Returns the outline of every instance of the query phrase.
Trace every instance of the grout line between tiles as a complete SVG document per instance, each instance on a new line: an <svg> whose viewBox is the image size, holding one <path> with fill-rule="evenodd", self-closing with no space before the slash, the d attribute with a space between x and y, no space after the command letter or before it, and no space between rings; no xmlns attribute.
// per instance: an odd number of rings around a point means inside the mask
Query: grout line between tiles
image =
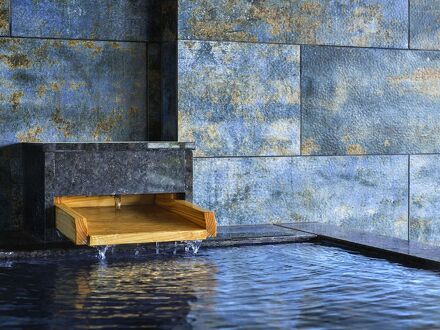
<svg viewBox="0 0 440 330"><path fill-rule="evenodd" d="M128 43L136 43L143 44L154 43L157 41L151 40L128 40L106 39L102 39L80 38L69 38L53 37L41 36L37 37L31 36L17 36L12 33L11 26L9 36L0 36L0 40L3 39L8 39L12 38L17 39L42 40L48 40L71 41L84 41L101 42L105 42ZM10 22L10 27L11 25L11 20Z"/></svg>
<svg viewBox="0 0 440 330"><path fill-rule="evenodd" d="M302 67L303 65L303 46L300 46L300 55L299 72L300 80L299 85L300 105L300 113L299 142L299 153L302 154L303 136L303 99L302 86L303 75L302 77L303 71Z"/></svg>
<svg viewBox="0 0 440 330"><path fill-rule="evenodd" d="M371 157L396 157L401 156L399 157L410 156L429 156L440 155L440 153L425 153L427 154L419 153L421 154L415 153L409 154L373 154L351 155L303 155L299 154L283 155L225 155L203 156L194 156L194 158L201 159L229 158L308 158L331 157L343 157L348 158L361 157L359 158L366 157L364 158Z"/></svg>
<svg viewBox="0 0 440 330"><path fill-rule="evenodd" d="M409 49L408 46L399 47L395 47L361 46L346 45L324 44L310 44L298 43L276 42L270 42L248 41L227 40L215 39L201 39L193 38L191 39L179 38L178 41L184 41L206 42L229 43L253 44L260 45L276 45L293 46L316 47L323 47L355 49L378 50L403 51L413 51L436 52L440 52L440 47L437 49L427 49L413 48Z"/></svg>
<svg viewBox="0 0 440 330"><path fill-rule="evenodd" d="M412 0L408 0L407 2L408 6L408 23L407 27L408 33L408 49L411 49L411 8L410 1Z"/></svg>
<svg viewBox="0 0 440 330"><path fill-rule="evenodd" d="M411 201L410 203L411 195L411 157L412 156L408 155L408 182L407 197L408 201L407 210L408 222L407 220L407 225L408 243L410 240L410 229L411 209Z"/></svg>
<svg viewBox="0 0 440 330"><path fill-rule="evenodd" d="M8 15L9 23L8 21L9 25L9 31L8 35L11 36L12 34L12 1L13 0L9 1L9 10Z"/></svg>

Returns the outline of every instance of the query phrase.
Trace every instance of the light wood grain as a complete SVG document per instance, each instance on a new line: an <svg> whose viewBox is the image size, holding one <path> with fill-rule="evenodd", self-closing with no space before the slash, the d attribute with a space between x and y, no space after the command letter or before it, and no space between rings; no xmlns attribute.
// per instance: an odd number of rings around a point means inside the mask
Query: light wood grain
<svg viewBox="0 0 440 330"><path fill-rule="evenodd" d="M206 229L193 223L174 213L156 206L144 205L136 205L134 206L126 206L120 210L116 210L112 207L88 208L77 208L76 211L80 213L88 219L89 237L89 245L106 245L136 243L163 242L168 241L206 239L208 236Z"/></svg>
<svg viewBox="0 0 440 330"><path fill-rule="evenodd" d="M87 244L88 239L88 235L87 220L83 216L67 206L62 204L56 205L56 228L63 234L73 242L78 245L83 245Z"/></svg>
<svg viewBox="0 0 440 330"><path fill-rule="evenodd" d="M203 240L210 236L216 236L216 225L214 213L200 208L184 201L175 200L175 194L163 194L161 195L136 195L123 196L123 206L119 211L114 207L114 196L84 197L59 197L55 198L56 210L56 221L57 227L62 233L76 244L87 244L91 246L104 245L126 244L192 240Z"/></svg>
<svg viewBox="0 0 440 330"><path fill-rule="evenodd" d="M216 221L214 213L208 210L203 209L187 201L179 200L174 199L172 195L156 195L155 204L180 216L206 229L209 236L216 237Z"/></svg>
<svg viewBox="0 0 440 330"><path fill-rule="evenodd" d="M105 196L79 196L57 197L55 199L55 204L64 204L70 207L100 207L115 206L115 197L112 195L107 195ZM121 201L122 206L134 205L145 204L153 204L155 198L153 194L149 195L121 195Z"/></svg>

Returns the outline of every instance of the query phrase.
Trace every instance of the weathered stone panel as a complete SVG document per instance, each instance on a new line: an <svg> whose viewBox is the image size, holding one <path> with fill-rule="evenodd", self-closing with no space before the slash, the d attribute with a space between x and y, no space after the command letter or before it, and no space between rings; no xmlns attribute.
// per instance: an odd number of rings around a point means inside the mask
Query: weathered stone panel
<svg viewBox="0 0 440 330"><path fill-rule="evenodd" d="M178 98L179 102L179 141L196 141L195 156L237 156L290 155L299 153L300 110L299 73L300 50L298 46L216 42L180 41L179 46Z"/></svg>
<svg viewBox="0 0 440 330"><path fill-rule="evenodd" d="M410 193L410 239L424 243L436 245L440 245L440 155L418 155L416 156L411 156L411 161L410 166L411 170Z"/></svg>
<svg viewBox="0 0 440 330"><path fill-rule="evenodd" d="M101 0L97 1L83 0L56 1L50 0L14 0L12 14L12 29L15 36L64 38L111 40L133 40L144 41L153 39L157 37L153 29L155 22L161 12L153 12L153 4L158 0Z"/></svg>
<svg viewBox="0 0 440 330"><path fill-rule="evenodd" d="M2 36L9 35L10 31L9 11L9 0L0 0L0 36Z"/></svg>
<svg viewBox="0 0 440 330"><path fill-rule="evenodd" d="M195 159L194 184L194 203L215 211L220 225L295 222L311 222L315 221L339 225L347 228L367 231L405 239L408 234L407 208L408 204L408 156L363 156L361 157L313 157L213 158Z"/></svg>
<svg viewBox="0 0 440 330"><path fill-rule="evenodd" d="M340 0L336 1L320 0L265 0L259 1L237 0L179 0L179 39L186 39L236 41L284 43L357 46L368 47L408 47L408 5L407 0L362 0L358 1Z"/></svg>
<svg viewBox="0 0 440 330"><path fill-rule="evenodd" d="M410 44L411 48L420 49L440 49L440 1L436 0L410 0L410 11L411 15L410 20Z"/></svg>
<svg viewBox="0 0 440 330"><path fill-rule="evenodd" d="M18 142L85 141L110 141L145 140L146 134L146 45L139 43L129 43L47 40L4 38L0 42L0 141Z"/></svg>
<svg viewBox="0 0 440 330"><path fill-rule="evenodd" d="M440 151L440 114L438 110L440 105L440 53L427 51L343 48L333 47L306 46L302 47L302 81L301 85L303 117L302 136L302 153L323 155L434 153Z"/></svg>

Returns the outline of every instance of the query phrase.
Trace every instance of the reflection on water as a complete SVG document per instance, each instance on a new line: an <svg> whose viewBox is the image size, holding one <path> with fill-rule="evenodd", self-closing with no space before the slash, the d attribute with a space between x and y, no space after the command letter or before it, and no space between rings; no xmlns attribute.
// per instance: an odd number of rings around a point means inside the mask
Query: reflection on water
<svg viewBox="0 0 440 330"><path fill-rule="evenodd" d="M0 269L0 326L41 327L61 328L84 327L122 328L139 327L190 329L225 328L323 328L330 329L337 328L366 329L381 326L387 329L435 328L440 322L438 308L440 301L440 276L435 272L406 267L387 261L367 257L332 247L302 243L297 244L201 250L199 256L170 252L146 256L139 247L130 258L118 258L113 254L100 261L51 261L27 263L3 263Z"/></svg>

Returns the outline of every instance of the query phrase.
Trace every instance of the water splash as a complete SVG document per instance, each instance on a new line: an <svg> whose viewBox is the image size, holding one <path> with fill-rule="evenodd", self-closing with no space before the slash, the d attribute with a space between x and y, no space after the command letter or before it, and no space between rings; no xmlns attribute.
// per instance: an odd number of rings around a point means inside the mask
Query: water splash
<svg viewBox="0 0 440 330"><path fill-rule="evenodd" d="M176 255L177 254L177 250L178 244L176 240L174 243L173 255Z"/></svg>
<svg viewBox="0 0 440 330"><path fill-rule="evenodd" d="M134 253L135 256L138 256L140 254L140 250L139 247L136 247Z"/></svg>
<svg viewBox="0 0 440 330"><path fill-rule="evenodd" d="M5 252L1 251L0 254L0 259L8 259L13 257L14 256L14 252Z"/></svg>
<svg viewBox="0 0 440 330"><path fill-rule="evenodd" d="M113 251L113 247L108 245L104 246L100 246L96 248L98 253L97 255L98 259L102 261L106 260L106 256L107 252L109 249L110 247Z"/></svg>
<svg viewBox="0 0 440 330"><path fill-rule="evenodd" d="M194 255L197 254L202 244L202 241L200 240L196 240L194 241L185 241L185 252L192 252Z"/></svg>

